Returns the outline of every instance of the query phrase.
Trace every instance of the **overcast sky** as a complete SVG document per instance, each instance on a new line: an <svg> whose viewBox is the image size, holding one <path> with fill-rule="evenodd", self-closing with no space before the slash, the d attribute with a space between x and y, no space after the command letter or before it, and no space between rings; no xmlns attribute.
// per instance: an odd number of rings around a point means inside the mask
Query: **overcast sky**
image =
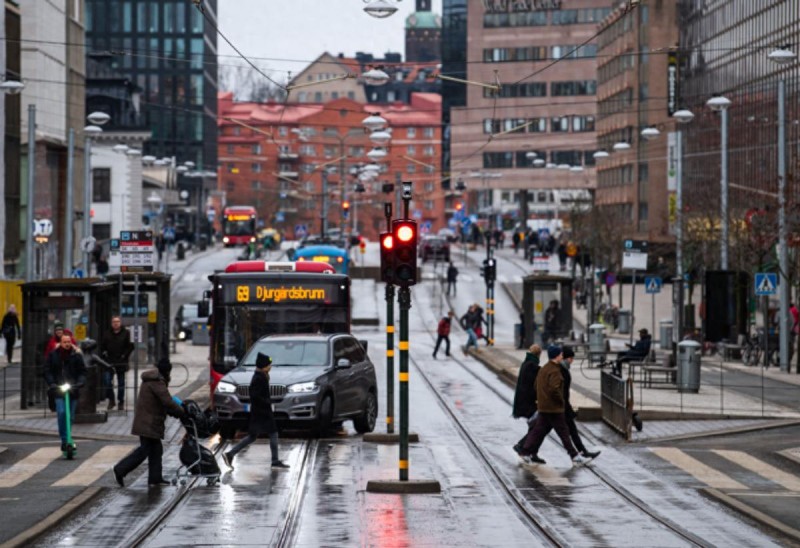
<svg viewBox="0 0 800 548"><path fill-rule="evenodd" d="M376 19L363 12L364 0L218 0L219 29L238 49L260 67L278 71L267 74L284 83L289 69L295 75L325 50L336 56L340 52L352 57L357 50L381 56L387 51L398 52L404 55L404 19L415 10L415 0L401 0L398 4L399 11L388 19ZM220 37L218 43L219 63L223 65L234 62L235 51ZM433 11L441 16L441 0L433 0Z"/></svg>

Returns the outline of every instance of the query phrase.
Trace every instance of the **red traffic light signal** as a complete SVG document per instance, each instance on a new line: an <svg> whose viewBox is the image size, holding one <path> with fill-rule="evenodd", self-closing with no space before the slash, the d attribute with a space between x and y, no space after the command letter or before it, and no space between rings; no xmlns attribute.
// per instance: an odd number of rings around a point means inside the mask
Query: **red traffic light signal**
<svg viewBox="0 0 800 548"><path fill-rule="evenodd" d="M350 203L348 201L344 201L342 204L342 206L343 210L348 211L350 207Z"/></svg>
<svg viewBox="0 0 800 548"><path fill-rule="evenodd" d="M390 232L385 232L380 234L380 248L381 270L381 277L382 281L388 284L394 284L394 235Z"/></svg>
<svg viewBox="0 0 800 548"><path fill-rule="evenodd" d="M394 255L394 273L395 283L402 287L408 287L416 283L417 269L417 223L413 220L394 220L392 224L394 239L393 237Z"/></svg>

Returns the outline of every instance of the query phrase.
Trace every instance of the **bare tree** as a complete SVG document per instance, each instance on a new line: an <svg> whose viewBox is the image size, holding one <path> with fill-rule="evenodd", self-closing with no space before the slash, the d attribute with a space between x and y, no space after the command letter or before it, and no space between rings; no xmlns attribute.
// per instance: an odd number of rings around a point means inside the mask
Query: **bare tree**
<svg viewBox="0 0 800 548"><path fill-rule="evenodd" d="M234 100L242 102L251 102L264 103L272 101L282 102L286 96L285 90L272 83L247 64L241 61L231 64L220 65L219 72L219 89L225 91L234 91ZM266 67L258 67L263 71L269 73L270 69Z"/></svg>

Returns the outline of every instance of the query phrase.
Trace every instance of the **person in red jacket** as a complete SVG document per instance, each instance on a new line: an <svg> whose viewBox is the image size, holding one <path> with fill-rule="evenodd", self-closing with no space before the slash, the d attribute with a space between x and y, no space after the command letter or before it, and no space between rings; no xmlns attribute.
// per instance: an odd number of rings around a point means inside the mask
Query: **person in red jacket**
<svg viewBox="0 0 800 548"><path fill-rule="evenodd" d="M450 355L450 342L449 337L451 325L451 319L455 315L453 311L449 311L447 316L443 317L439 322L437 329L437 339L433 353L433 358L436 359L438 351L443 340L445 343L445 354L448 358Z"/></svg>
<svg viewBox="0 0 800 548"><path fill-rule="evenodd" d="M58 347L61 341L62 335L68 335L71 339L72 347L80 354L80 349L77 344L72 332L68 329L65 329L61 321L55 320L53 329L54 335L48 340L46 344L44 356L46 360L50 353Z"/></svg>

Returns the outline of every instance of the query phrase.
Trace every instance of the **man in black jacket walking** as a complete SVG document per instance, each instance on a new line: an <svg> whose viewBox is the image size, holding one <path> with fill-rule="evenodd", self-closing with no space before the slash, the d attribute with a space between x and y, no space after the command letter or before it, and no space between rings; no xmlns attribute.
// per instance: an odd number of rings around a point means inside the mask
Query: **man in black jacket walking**
<svg viewBox="0 0 800 548"><path fill-rule="evenodd" d="M512 414L514 418L525 418L528 426L528 432L534 423L537 408L535 383L537 375L540 369L540 363L541 347L537 344L533 344L529 349L524 360L521 365L519 370L512 410ZM527 434L527 432L514 447L515 452L521 453Z"/></svg>
<svg viewBox="0 0 800 548"><path fill-rule="evenodd" d="M570 398L571 376L570 367L574 359L575 354L571 347L563 346L563 359L561 363L561 370L564 382L565 418L571 439L575 447L584 458L593 459L600 455L600 451L589 451L584 445L577 429L576 420L577 414L571 405Z"/></svg>
<svg viewBox="0 0 800 548"><path fill-rule="evenodd" d="M104 395L109 399L108 410L112 410L115 406L115 397L113 387L114 376L117 376L117 401L119 410L124 409L125 387L125 376L128 369L128 359L134 349L129 331L122 326L121 316L113 316L111 322L111 328L102 338L100 346L100 352L103 359L111 365L112 369L106 369L103 374Z"/></svg>
<svg viewBox="0 0 800 548"><path fill-rule="evenodd" d="M250 404L250 418L247 436L231 449L223 454L223 460L228 467L233 469L233 459L240 451L254 442L261 433L269 433L272 462L272 468L290 468L279 459L278 448L278 432L272 409L269 381L269 372L271 368L272 360L267 354L259 353L256 359L256 370L249 386Z"/></svg>

